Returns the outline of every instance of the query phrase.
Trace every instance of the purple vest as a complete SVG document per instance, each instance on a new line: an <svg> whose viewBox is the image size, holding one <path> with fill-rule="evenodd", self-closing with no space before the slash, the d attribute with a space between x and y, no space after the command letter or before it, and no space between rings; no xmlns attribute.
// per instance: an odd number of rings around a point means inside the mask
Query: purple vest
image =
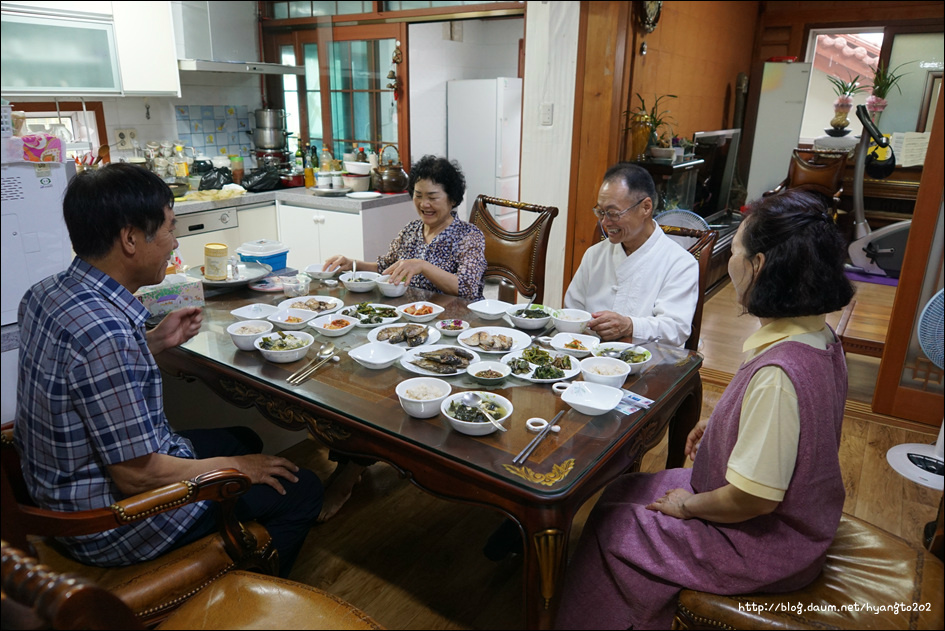
<svg viewBox="0 0 945 631"><path fill-rule="evenodd" d="M797 393L800 421L798 450L794 472L786 494L776 510L770 514L729 526L717 524L743 556L757 554L767 567L759 569L759 574L780 578L768 586L769 591L791 590L807 584L818 575L839 523L845 496L838 454L847 387L847 373L844 354L839 342L831 343L825 351L801 343L788 341L775 346L742 366L724 392L711 417L692 470L691 483L695 492L706 492L724 486L728 460L737 439L742 401L751 377L762 367L773 365L785 370Z"/></svg>

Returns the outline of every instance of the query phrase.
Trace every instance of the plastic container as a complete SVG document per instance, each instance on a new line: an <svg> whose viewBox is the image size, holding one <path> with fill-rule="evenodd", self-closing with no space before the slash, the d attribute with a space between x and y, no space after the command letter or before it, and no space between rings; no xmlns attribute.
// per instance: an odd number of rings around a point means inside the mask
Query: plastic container
<svg viewBox="0 0 945 631"><path fill-rule="evenodd" d="M205 245L205 255L204 278L208 280L227 280L228 249L227 245L218 243L209 243Z"/></svg>
<svg viewBox="0 0 945 631"><path fill-rule="evenodd" d="M240 259L245 262L258 262L268 265L275 271L286 268L287 258L289 248L285 247L281 242L264 239L244 243L235 251L240 255Z"/></svg>

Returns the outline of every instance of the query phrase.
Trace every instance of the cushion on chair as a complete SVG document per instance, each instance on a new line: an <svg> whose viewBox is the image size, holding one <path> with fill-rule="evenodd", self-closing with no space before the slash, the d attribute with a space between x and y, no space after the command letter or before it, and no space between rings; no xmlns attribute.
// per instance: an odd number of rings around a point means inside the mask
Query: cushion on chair
<svg viewBox="0 0 945 631"><path fill-rule="evenodd" d="M383 629L373 619L345 601L317 588L276 577L239 571L234 571L227 574L189 600L171 614L158 628L199 629Z"/></svg>
<svg viewBox="0 0 945 631"><path fill-rule="evenodd" d="M108 568L85 565L66 555L54 540L30 537L38 560L55 572L76 574L115 594L144 622L158 620L167 612L228 571L237 566L226 552L222 536L214 534L152 560L125 567ZM256 555L248 554L241 564L242 567L263 561L271 554L271 537L264 527L253 522L243 525L257 539Z"/></svg>
<svg viewBox="0 0 945 631"><path fill-rule="evenodd" d="M910 543L859 519L843 514L835 539L829 548L822 574L804 589L788 593L724 596L684 589L680 594L674 628L687 629L703 628L724 629L943 629L943 563L919 545ZM858 605L861 611L841 611L841 606ZM864 609L867 604L875 608L886 606L886 611ZM904 611L903 606L914 608L924 611ZM836 605L836 611L819 610ZM798 612L799 605L808 610Z"/></svg>

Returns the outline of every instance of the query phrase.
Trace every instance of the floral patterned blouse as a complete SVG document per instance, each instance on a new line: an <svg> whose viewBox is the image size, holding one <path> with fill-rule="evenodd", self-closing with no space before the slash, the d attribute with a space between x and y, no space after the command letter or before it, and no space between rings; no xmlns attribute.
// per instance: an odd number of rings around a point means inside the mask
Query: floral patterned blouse
<svg viewBox="0 0 945 631"><path fill-rule="evenodd" d="M378 271L383 274L385 269L401 259L420 259L425 260L458 277L458 296L471 300L478 300L483 298L483 275L486 268L484 235L477 227L458 219L457 213L452 211L453 221L428 244L424 240L422 220L418 219L405 226L392 242L388 254L377 258ZM444 293L421 273L411 279L410 285L422 289Z"/></svg>

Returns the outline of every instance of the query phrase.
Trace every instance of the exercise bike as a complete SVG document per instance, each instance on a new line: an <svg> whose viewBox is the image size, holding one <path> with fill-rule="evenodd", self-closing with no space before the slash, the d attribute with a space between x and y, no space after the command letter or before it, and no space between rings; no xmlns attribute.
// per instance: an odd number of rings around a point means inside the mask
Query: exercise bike
<svg viewBox="0 0 945 631"><path fill-rule="evenodd" d="M857 105L856 114L864 128L855 152L854 182L853 191L854 239L848 247L848 254L854 268L868 274L898 278L901 271L911 220L904 220L872 232L865 216L863 185L865 172L875 179L883 179L892 174L895 166L895 158L888 139L879 131L870 118L865 105ZM880 160L875 152L869 153L871 141L881 148L889 148L889 157Z"/></svg>

